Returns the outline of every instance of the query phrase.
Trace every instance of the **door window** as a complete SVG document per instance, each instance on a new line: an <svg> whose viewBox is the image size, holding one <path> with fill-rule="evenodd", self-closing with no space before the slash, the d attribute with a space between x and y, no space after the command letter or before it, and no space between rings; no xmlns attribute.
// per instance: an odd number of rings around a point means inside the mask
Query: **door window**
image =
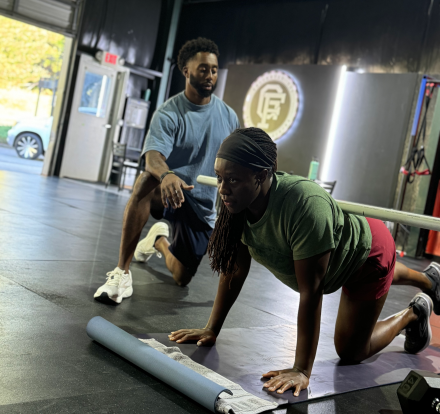
<svg viewBox="0 0 440 414"><path fill-rule="evenodd" d="M102 118L106 116L106 112L110 92L111 80L107 75L102 75L87 71L86 70L85 74L83 87L81 97L80 105L78 109L80 113L88 114Z"/></svg>

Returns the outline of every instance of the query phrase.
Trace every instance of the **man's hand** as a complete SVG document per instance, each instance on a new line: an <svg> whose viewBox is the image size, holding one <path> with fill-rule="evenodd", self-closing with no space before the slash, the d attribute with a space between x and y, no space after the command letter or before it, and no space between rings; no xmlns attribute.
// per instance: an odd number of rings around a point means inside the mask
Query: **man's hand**
<svg viewBox="0 0 440 414"><path fill-rule="evenodd" d="M192 185L188 185L181 179L177 175L173 174L167 174L163 179L161 185L161 196L164 207L167 208L169 202L173 208L180 208L183 202L185 201L182 189L187 190L191 190L195 187Z"/></svg>
<svg viewBox="0 0 440 414"><path fill-rule="evenodd" d="M200 346L204 345L207 346L212 346L216 341L217 336L215 335L214 331L208 328L202 329L183 329L173 332L169 335L169 339L178 343L182 343L188 341L197 341L197 345Z"/></svg>
<svg viewBox="0 0 440 414"><path fill-rule="evenodd" d="M309 379L303 373L295 371L294 369L287 369L285 370L273 371L263 374L263 378L270 378L263 386L264 388L268 388L269 391L276 391L280 394L291 388L295 388L294 395L299 396L300 391L307 388L309 384Z"/></svg>

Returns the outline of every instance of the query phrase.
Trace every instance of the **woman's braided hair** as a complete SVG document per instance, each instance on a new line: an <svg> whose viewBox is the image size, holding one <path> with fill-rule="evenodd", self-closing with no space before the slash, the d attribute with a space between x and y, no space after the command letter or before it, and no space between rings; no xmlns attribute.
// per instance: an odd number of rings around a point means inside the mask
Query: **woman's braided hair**
<svg viewBox="0 0 440 414"><path fill-rule="evenodd" d="M220 212L216 222L215 227L209 241L208 250L211 268L215 272L227 275L233 275L237 269L236 262L239 245L244 228L246 218L245 211L235 214L231 214L225 206L221 202ZM277 168L277 149L276 145L267 133L258 128L250 127L251 128L237 129L235 132L245 135L253 140L273 163L272 169L271 173L275 173Z"/></svg>

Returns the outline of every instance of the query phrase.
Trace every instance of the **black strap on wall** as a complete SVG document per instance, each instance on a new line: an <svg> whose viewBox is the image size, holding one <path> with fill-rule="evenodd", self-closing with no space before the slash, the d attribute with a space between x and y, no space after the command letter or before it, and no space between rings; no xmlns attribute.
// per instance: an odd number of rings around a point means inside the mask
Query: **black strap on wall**
<svg viewBox="0 0 440 414"><path fill-rule="evenodd" d="M425 151L424 144L426 136L427 120L427 115L430 103L435 89L438 85L434 83L429 83L426 85L425 98L425 107L419 131L415 140L409 156L407 160L400 170L403 174L407 176L407 183L413 183L416 175L431 175L432 172L425 156ZM420 170L423 164L424 162L427 168L423 170Z"/></svg>

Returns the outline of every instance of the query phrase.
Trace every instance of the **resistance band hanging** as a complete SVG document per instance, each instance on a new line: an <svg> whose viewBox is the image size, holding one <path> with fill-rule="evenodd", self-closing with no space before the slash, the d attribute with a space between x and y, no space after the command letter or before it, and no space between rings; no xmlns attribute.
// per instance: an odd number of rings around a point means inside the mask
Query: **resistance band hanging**
<svg viewBox="0 0 440 414"><path fill-rule="evenodd" d="M434 83L427 83L425 91L425 108L419 132L418 132L409 156L404 166L402 166L400 172L407 176L407 182L410 183L414 182L416 175L431 175L431 170L429 165L425 156L424 142L426 137L427 117L428 110L436 84ZM427 168L423 170L419 170L424 162ZM421 142L420 148L418 147Z"/></svg>

